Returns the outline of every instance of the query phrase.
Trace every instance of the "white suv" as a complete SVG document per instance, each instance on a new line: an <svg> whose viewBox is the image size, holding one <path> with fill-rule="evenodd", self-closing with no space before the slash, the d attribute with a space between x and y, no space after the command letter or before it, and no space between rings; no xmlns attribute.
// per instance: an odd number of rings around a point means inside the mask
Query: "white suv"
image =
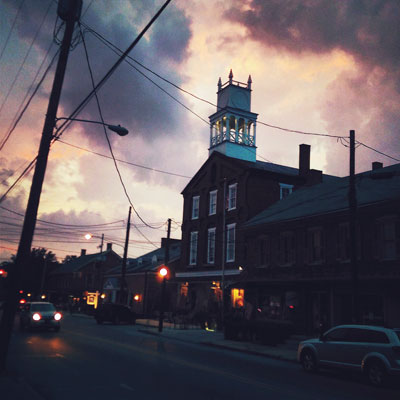
<svg viewBox="0 0 400 400"><path fill-rule="evenodd" d="M300 342L297 355L298 360L306 371L314 371L321 367L328 367L346 369L359 370L363 372L371 384L378 386L383 384L387 375L400 375L400 329L394 329L375 326L361 325L341 325L330 329L319 337L315 339L311 339Z"/></svg>

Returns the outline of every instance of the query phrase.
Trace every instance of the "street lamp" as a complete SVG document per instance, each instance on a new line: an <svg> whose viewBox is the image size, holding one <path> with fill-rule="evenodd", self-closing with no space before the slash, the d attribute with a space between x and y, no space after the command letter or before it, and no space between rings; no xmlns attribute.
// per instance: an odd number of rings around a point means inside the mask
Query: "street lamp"
<svg viewBox="0 0 400 400"><path fill-rule="evenodd" d="M119 125L113 125L97 121L73 118L59 117L60 118L56 118L56 122L60 120L72 121L85 122L89 123L98 124L105 126L112 131L116 132L119 136L126 136L129 132L126 128Z"/></svg>
<svg viewBox="0 0 400 400"><path fill-rule="evenodd" d="M162 279L161 293L160 306L159 324L158 331L161 332L163 328L164 310L165 293L166 287L166 280L169 274L169 269L164 265L162 265L158 272L159 275Z"/></svg>

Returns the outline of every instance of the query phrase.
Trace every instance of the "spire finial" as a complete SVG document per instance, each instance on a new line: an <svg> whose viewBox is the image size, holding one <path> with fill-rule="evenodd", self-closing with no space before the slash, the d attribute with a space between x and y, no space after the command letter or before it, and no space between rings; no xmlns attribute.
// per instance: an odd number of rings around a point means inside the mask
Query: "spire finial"
<svg viewBox="0 0 400 400"><path fill-rule="evenodd" d="M232 70L231 68L229 75L229 83L232 84L233 74Z"/></svg>
<svg viewBox="0 0 400 400"><path fill-rule="evenodd" d="M220 78L219 76L218 85L218 90L221 90L222 86L221 76Z"/></svg>
<svg viewBox="0 0 400 400"><path fill-rule="evenodd" d="M252 79L250 74L249 76L247 84L249 85L247 85L248 89L251 89Z"/></svg>

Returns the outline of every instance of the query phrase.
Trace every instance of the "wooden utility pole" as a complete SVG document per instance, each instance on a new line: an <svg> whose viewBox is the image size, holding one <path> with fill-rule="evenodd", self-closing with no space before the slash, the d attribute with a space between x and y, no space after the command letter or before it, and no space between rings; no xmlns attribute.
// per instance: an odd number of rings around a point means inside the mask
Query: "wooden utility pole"
<svg viewBox="0 0 400 400"><path fill-rule="evenodd" d="M358 289L358 279L357 250L357 230L356 225L357 215L357 204L355 178L355 131L350 129L350 164L349 187L348 197L349 201L349 224L350 246L351 273L352 277L352 323L358 323L359 318Z"/></svg>
<svg viewBox="0 0 400 400"><path fill-rule="evenodd" d="M160 308L159 321L158 332L162 332L163 328L163 324L165 305L166 280L166 276L165 275L162 279L161 295L160 302ZM169 260L169 244L170 240L171 224L171 219L168 219L168 223L167 236L165 247L165 258L164 262L165 266L169 270L168 266Z"/></svg>
<svg viewBox="0 0 400 400"><path fill-rule="evenodd" d="M123 258L122 263L121 274L120 295L120 302L122 303L126 303L127 298L125 293L126 289L126 271L127 257L129 241L131 214L132 208L130 205L129 209L127 226L126 235Z"/></svg>
<svg viewBox="0 0 400 400"><path fill-rule="evenodd" d="M82 4L82 0L73 0L69 2L60 2L58 10L59 17L66 21L66 26L52 88L42 134L35 170L32 182L20 240L15 262L11 275L11 285L9 294L4 309L3 315L0 326L0 372L4 370L6 365L6 361L11 333L17 308L19 286L29 259L36 222L41 192L44 180L50 146L56 121L56 117L71 43L74 29L75 23L80 17L80 12Z"/></svg>

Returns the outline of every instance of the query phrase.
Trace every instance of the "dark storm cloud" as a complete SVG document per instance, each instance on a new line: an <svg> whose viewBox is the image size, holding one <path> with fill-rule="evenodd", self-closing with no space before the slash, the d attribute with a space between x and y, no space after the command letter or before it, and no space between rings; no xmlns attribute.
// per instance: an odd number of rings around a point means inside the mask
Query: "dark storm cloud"
<svg viewBox="0 0 400 400"><path fill-rule="evenodd" d="M328 52L334 49L341 49L363 60L374 64L397 65L400 59L400 48L398 40L400 36L400 2L396 0L351 0L343 1L321 0L272 0L268 1L258 0L251 0L246 3L246 9L243 8L243 2L235 2L235 6L226 11L229 18L240 23L246 27L250 36L268 46L286 49L295 53L306 52L321 53Z"/></svg>
<svg viewBox="0 0 400 400"><path fill-rule="evenodd" d="M398 129L400 125L400 75L399 71L400 57L400 2L396 0L354 0L342 1L320 0L273 0L267 1L251 0L245 3L237 1L227 12L228 18L245 26L250 37L268 47L294 54L320 54L340 50L354 57L356 64L353 71L340 74L335 81L331 83L320 102L320 112L327 124L328 131L333 134L348 134L349 129L355 129L358 140L397 158L400 153L400 135ZM360 147L358 151L358 170L369 169L371 161L380 160L387 165L396 161ZM343 153L343 160L339 160L332 151L327 151L327 164L332 173L340 173L341 167L346 161L347 153Z"/></svg>
<svg viewBox="0 0 400 400"><path fill-rule="evenodd" d="M181 118L185 116L181 108L144 77L127 64L123 62L99 92L99 96L105 121L111 123L120 123L136 134L143 134L150 142L161 135L183 132L177 129ZM187 48L191 36L190 21L183 13L173 5L169 5L147 34L130 53L131 56L175 83L182 84L182 79L174 69L177 64L184 62L187 56ZM160 7L159 2L145 1L132 3L126 2L118 2L119 12L108 12L111 3L95 1L82 20L123 51L131 44L142 28ZM83 43L70 52L58 116L68 116L92 89ZM116 61L119 57L89 33L85 33L85 38L95 82L99 81ZM25 25L18 30L20 36L27 39L31 38L37 28L37 20L42 17L47 3L40 2L41 6L37 7L38 1L31 0L25 2L20 17L25 19ZM49 10L54 16L51 23L47 23L47 35L41 35L36 46L43 50L47 48L52 38L56 9ZM88 119L99 120L99 114L94 98L79 116ZM95 142L99 136L99 128L85 123L85 133ZM12 0L6 0L8 7L18 7ZM161 82L148 72L141 70L164 87ZM100 139L100 145L105 145L105 141ZM174 93L175 97L180 97L180 93ZM84 0L83 11L87 4ZM113 133L109 137L113 141Z"/></svg>

